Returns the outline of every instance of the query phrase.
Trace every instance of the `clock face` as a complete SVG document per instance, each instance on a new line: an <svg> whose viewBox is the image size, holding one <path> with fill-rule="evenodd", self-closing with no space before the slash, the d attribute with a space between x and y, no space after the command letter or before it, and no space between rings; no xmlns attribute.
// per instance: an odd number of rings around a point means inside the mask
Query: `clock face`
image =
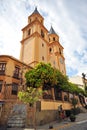
<svg viewBox="0 0 87 130"><path fill-rule="evenodd" d="M60 63L63 64L63 58L60 58Z"/></svg>

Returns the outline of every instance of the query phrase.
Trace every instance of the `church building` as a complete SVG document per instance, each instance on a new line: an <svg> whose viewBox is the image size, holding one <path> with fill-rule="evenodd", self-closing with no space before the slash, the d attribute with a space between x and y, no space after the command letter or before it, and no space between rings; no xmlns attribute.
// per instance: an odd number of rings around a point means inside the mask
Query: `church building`
<svg viewBox="0 0 87 130"><path fill-rule="evenodd" d="M21 43L20 60L25 63L32 67L33 67L38 63L40 62L51 63L51 65L59 70L64 74L66 74L65 61L64 55L63 53L63 49L64 49L60 43L59 41L59 37L55 31L54 30L52 26L51 27L49 32L44 25L44 19L40 14L37 9L36 7L34 11L28 18L28 24L22 29L23 35Z"/></svg>
<svg viewBox="0 0 87 130"><path fill-rule="evenodd" d="M54 30L52 26L51 27L49 31L48 30L44 25L44 18L38 11L36 7L34 11L28 18L28 23L22 30L23 34L21 42L20 59L20 60L17 59L11 56L5 55L0 55L0 123L3 124L7 123L8 118L11 113L12 115L13 106L16 110L16 106L15 108L14 105L18 103L18 99L17 95L19 90L21 90L21 83L23 88L25 83L24 75L26 71L36 67L34 66L40 62L49 63L54 67L59 70L62 74L66 75L65 58L64 59L63 47L60 43L59 41L59 37L55 30ZM52 88L49 93L50 94L49 96L53 98L49 99L41 99L36 105L37 112L36 114L37 124L41 124L47 123L51 121L56 120L57 114L58 106L62 105L64 110L67 110L71 108L71 105L67 99L69 99L69 97L73 97L71 96L73 95L66 92L58 92L57 95L57 101L54 97L53 99L54 93L52 92L54 92L53 88ZM21 106L21 110L23 110ZM13 120L15 120L15 121L19 118Z"/></svg>

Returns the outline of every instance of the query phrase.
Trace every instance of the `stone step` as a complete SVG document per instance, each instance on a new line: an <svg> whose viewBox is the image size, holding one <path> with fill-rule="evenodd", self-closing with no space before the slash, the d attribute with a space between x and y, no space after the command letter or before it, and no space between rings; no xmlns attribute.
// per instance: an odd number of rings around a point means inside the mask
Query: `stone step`
<svg viewBox="0 0 87 130"><path fill-rule="evenodd" d="M13 110L12 108L11 114L8 119L7 126L10 127L19 127L17 128L21 127L24 127L26 123L26 106L23 104L24 105L20 104L22 105L17 104L15 106L14 104Z"/></svg>
<svg viewBox="0 0 87 130"><path fill-rule="evenodd" d="M16 124L21 123L25 123L25 120L8 120L8 124L15 123L15 124L18 123Z"/></svg>
<svg viewBox="0 0 87 130"><path fill-rule="evenodd" d="M16 115L14 116L9 118L7 123L8 127L24 127L25 125L25 118L18 117L18 115Z"/></svg>
<svg viewBox="0 0 87 130"><path fill-rule="evenodd" d="M21 117L9 117L8 120L14 120L12 119L18 120L22 120L20 119L25 120L25 118Z"/></svg>
<svg viewBox="0 0 87 130"><path fill-rule="evenodd" d="M26 126L24 125L26 124L8 124L7 127L21 127L21 128Z"/></svg>

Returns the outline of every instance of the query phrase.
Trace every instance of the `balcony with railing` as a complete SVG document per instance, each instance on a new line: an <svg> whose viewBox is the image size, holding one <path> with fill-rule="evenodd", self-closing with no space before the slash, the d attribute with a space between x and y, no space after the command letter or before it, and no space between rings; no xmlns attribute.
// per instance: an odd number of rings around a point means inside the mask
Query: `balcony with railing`
<svg viewBox="0 0 87 130"><path fill-rule="evenodd" d="M0 70L0 75L5 75L5 70Z"/></svg>
<svg viewBox="0 0 87 130"><path fill-rule="evenodd" d="M17 67L16 66L13 74L13 78L20 79L20 68Z"/></svg>
<svg viewBox="0 0 87 130"><path fill-rule="evenodd" d="M1 62L0 65L0 75L5 75L6 63Z"/></svg>

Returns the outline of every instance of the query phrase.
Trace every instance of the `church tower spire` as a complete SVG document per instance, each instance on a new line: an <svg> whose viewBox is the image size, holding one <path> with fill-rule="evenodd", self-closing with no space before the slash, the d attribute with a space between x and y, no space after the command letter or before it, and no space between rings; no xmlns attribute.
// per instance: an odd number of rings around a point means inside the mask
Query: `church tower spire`
<svg viewBox="0 0 87 130"><path fill-rule="evenodd" d="M33 13L34 14L40 14L37 9L37 7L35 7L35 9Z"/></svg>
<svg viewBox="0 0 87 130"><path fill-rule="evenodd" d="M56 33L53 28L52 25L49 32L49 34L56 34Z"/></svg>

